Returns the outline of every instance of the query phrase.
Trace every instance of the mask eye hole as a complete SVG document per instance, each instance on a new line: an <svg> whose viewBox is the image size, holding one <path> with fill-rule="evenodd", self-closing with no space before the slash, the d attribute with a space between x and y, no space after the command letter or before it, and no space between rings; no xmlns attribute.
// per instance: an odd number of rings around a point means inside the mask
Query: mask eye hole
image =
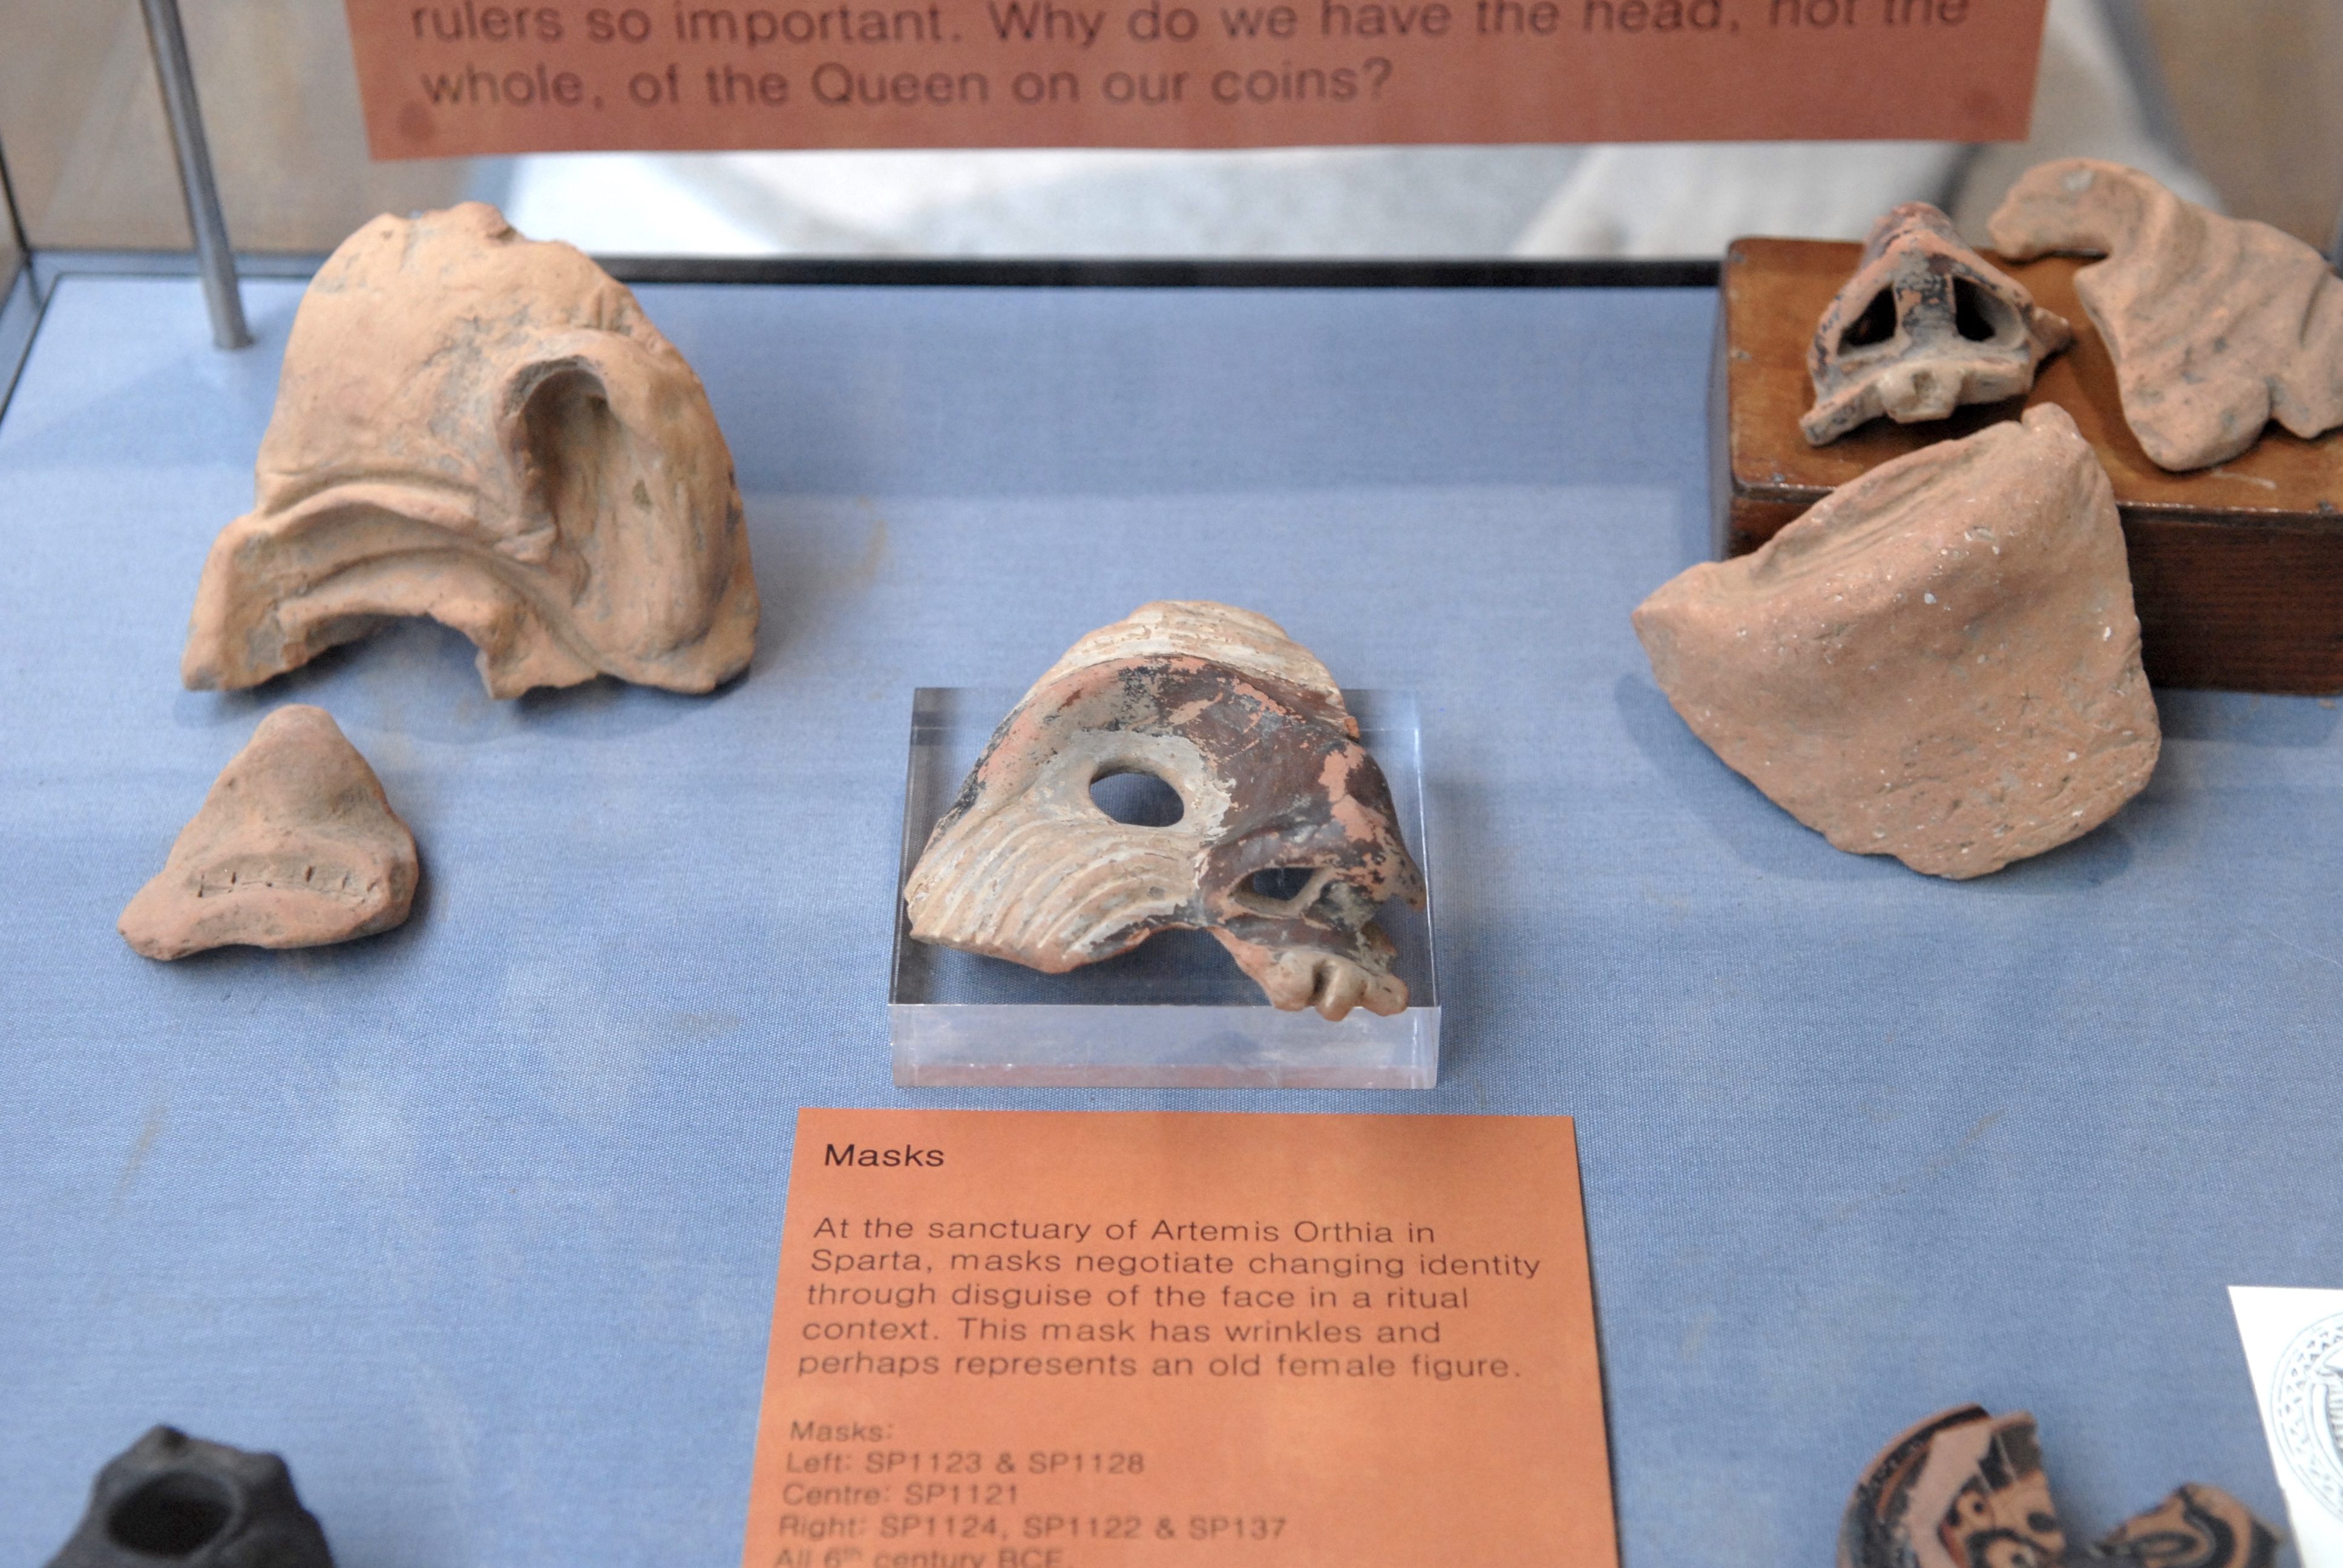
<svg viewBox="0 0 2343 1568"><path fill-rule="evenodd" d="M1178 824L1184 816L1184 802L1176 789L1167 781L1152 774L1133 769L1103 774L1093 780L1089 789L1092 803L1111 820L1126 825L1144 827L1167 827Z"/></svg>
<svg viewBox="0 0 2343 1568"><path fill-rule="evenodd" d="M1300 896L1309 885L1313 873L1312 869L1304 867L1275 867L1255 872L1249 882L1250 890L1258 897L1281 903L1287 902Z"/></svg>
<svg viewBox="0 0 2343 1568"><path fill-rule="evenodd" d="M1885 342L1895 337L1898 326L1892 293L1883 289L1875 295L1860 314L1844 328L1838 345L1841 353Z"/></svg>
<svg viewBox="0 0 2343 1568"><path fill-rule="evenodd" d="M1966 277L1955 276L1953 283L1956 330L1963 339L1974 342L1989 342L1999 337L2008 317L2012 314L2006 303L1996 297Z"/></svg>

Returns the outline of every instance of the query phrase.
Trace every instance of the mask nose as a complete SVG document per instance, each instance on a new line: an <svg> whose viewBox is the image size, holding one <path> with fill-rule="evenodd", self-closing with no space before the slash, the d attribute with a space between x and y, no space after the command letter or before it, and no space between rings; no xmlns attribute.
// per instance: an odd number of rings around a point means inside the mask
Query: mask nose
<svg viewBox="0 0 2343 1568"><path fill-rule="evenodd" d="M1957 379L1949 379L1927 365L1900 367L1882 377L1885 404L1903 420L1939 419L1952 413L1956 404L1959 388Z"/></svg>

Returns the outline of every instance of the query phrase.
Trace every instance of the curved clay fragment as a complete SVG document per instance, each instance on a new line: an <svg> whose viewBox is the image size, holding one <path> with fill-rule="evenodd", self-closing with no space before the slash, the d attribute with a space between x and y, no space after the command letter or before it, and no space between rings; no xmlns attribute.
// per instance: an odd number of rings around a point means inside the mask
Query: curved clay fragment
<svg viewBox="0 0 2343 1568"><path fill-rule="evenodd" d="M2143 672L2126 553L2107 476L2064 409L2044 404L1964 440L1939 442L1878 467L1829 496L1751 556L1690 568L1636 608L1633 622L1671 704L1721 759L1841 850L1894 855L1916 870L1962 879L2062 844L2100 824L2147 782L2161 745L2156 709Z"/></svg>
<svg viewBox="0 0 2343 1568"><path fill-rule="evenodd" d="M1817 402L1800 421L1806 440L1819 447L1883 413L1900 424L1945 418L1959 405L1996 401L2027 392L2040 363L2073 340L2066 319L2036 305L2027 290L1963 244L1946 216L1928 203L1898 206L1874 224L1854 276L1839 290L1820 320L1807 358Z"/></svg>
<svg viewBox="0 0 2343 1568"><path fill-rule="evenodd" d="M2060 1568L2066 1545L2050 1496L2031 1416L2023 1412L1993 1418L1981 1406L1968 1405L1942 1412L1900 1434L1875 1456L1851 1497L1842 1521L1837 1568Z"/></svg>
<svg viewBox="0 0 2343 1568"><path fill-rule="evenodd" d="M1400 836L1389 789L1324 667L1264 617L1208 601L1153 602L1080 640L1003 720L916 865L905 890L913 938L1058 973L1125 951L1161 930L1207 928L1280 1009L1314 1008L1332 1020L1362 1005L1382 1015L1404 1010L1408 988L1390 970L1394 950L1373 917L1393 896L1422 906L1423 880ZM1091 798L1094 779L1127 771L1151 774L1177 790L1182 814L1168 827L1114 821Z"/></svg>
<svg viewBox="0 0 2343 1568"><path fill-rule="evenodd" d="M2278 1535L2236 1498L2217 1487L2186 1483L2156 1509L2127 1521L2097 1544L2092 1558L2125 1568L2273 1568L2277 1555Z"/></svg>
<svg viewBox="0 0 2343 1568"><path fill-rule="evenodd" d="M705 692L747 667L759 607L732 461L697 377L622 286L571 246L525 240L489 206L469 203L411 219L379 216L339 246L305 294L288 341L276 409L259 454L255 509L223 530L207 558L190 624L182 678L190 689L247 688L375 629L386 617L428 616L468 636L492 696L579 683L601 673L679 691Z"/></svg>
<svg viewBox="0 0 2343 1568"><path fill-rule="evenodd" d="M2112 163L2077 158L2038 165L2018 181L1989 222L1994 245L2020 261L2053 251L2106 255L2107 260L2077 272L2076 289L2113 356L2126 419L2149 458L2168 470L2187 470L2216 464L2248 449L2270 417L2306 439L2343 423L2343 285L2315 249L2266 224L2222 216L2181 199L2143 173Z"/></svg>
<svg viewBox="0 0 2343 1568"><path fill-rule="evenodd" d="M118 928L132 948L150 959L171 960L235 943L282 949L336 943L396 928L407 919L419 875L414 839L390 806L373 770L323 709L295 704L271 712L215 781L199 811L176 838L165 868L130 901Z"/></svg>

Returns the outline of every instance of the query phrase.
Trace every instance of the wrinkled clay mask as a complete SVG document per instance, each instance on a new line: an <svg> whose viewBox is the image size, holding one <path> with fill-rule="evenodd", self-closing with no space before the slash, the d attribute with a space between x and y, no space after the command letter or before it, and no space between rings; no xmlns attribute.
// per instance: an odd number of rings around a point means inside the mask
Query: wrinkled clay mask
<svg viewBox="0 0 2343 1568"><path fill-rule="evenodd" d="M471 638L491 696L578 683L600 674L683 691L707 691L748 665L759 604L731 460L699 381L679 352L646 320L630 292L570 246L527 241L484 203L411 218L378 217L340 246L305 293L287 342L277 405L256 463L255 508L216 539L198 588L181 675L189 689L247 688L377 628L387 617L429 616Z"/></svg>
<svg viewBox="0 0 2343 1568"><path fill-rule="evenodd" d="M1807 357L1817 402L1800 422L1807 441L1819 447L1883 413L1901 424L1944 418L1960 405L2000 400L2030 390L2038 364L2073 339L2065 319L2035 305L2028 291L1966 246L1942 212L1926 203L1908 203L1882 216L1867 239L1857 271L1834 298L1819 324Z"/></svg>
<svg viewBox="0 0 2343 1568"><path fill-rule="evenodd" d="M1389 898L1423 904L1423 879L1401 839L1388 787L1325 668L1264 617L1206 601L1155 602L1081 640L1002 722L928 844L905 890L914 938L1057 973L1126 951L1161 930L1208 929L1280 1009L1312 1008L1337 1021L1357 1005L1386 1016L1404 1010L1408 988L1391 970L1393 949L1373 918ZM1091 799L1096 779L1131 771L1154 776L1178 793L1181 815L1167 826L1117 822Z"/></svg>

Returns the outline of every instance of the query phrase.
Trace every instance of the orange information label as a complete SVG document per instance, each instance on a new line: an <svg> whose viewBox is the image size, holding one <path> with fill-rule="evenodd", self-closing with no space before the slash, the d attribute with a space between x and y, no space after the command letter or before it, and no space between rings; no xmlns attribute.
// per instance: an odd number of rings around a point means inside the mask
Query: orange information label
<svg viewBox="0 0 2343 1568"><path fill-rule="evenodd" d="M1563 1118L808 1110L799 1116L746 1536L744 1568L1397 1567L1433 1564L1616 1564L1604 1430L1573 1124Z"/></svg>
<svg viewBox="0 0 2343 1568"><path fill-rule="evenodd" d="M2046 0L766 0L762 3L491 4L484 0L346 0L373 156L385 159L561 150L1003 146L1236 147L1252 146L1831 138L2021 139L2026 130Z"/></svg>

